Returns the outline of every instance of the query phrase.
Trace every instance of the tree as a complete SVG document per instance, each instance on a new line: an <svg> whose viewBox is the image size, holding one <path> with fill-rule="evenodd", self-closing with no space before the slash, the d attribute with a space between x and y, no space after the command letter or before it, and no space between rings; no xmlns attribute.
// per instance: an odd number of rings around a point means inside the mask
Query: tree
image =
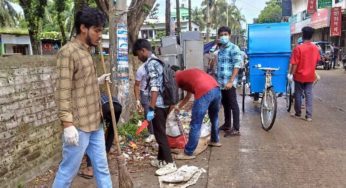
<svg viewBox="0 0 346 188"><path fill-rule="evenodd" d="M9 0L0 0L0 27L15 27L17 24L17 20L19 17L18 13L16 11Z"/></svg>
<svg viewBox="0 0 346 188"><path fill-rule="evenodd" d="M129 49L131 49L133 44L138 38L138 34L140 30L140 29L144 22L146 18L150 13L156 1L157 0L142 0L140 1L136 0L132 0L130 6L129 11L127 16L128 24L128 31L129 39L128 37L129 43Z"/></svg>
<svg viewBox="0 0 346 188"><path fill-rule="evenodd" d="M210 5L210 18L211 26L213 29L217 29L221 26L225 25L231 28L233 34L241 34L245 31L241 28L241 23L246 21L244 15L242 15L240 10L234 5L229 5L227 1L225 0L204 0L202 3L202 15L207 15L207 3L211 4ZM195 14L195 10L192 17L196 17ZM228 19L228 23L226 23L227 21Z"/></svg>
<svg viewBox="0 0 346 188"><path fill-rule="evenodd" d="M27 22L29 34L33 50L33 54L37 54L36 55L40 54L41 50L40 45L39 35L41 31L42 23L42 21L45 15L45 8L47 4L47 0L19 0L20 5L23 9L26 22Z"/></svg>
<svg viewBox="0 0 346 188"><path fill-rule="evenodd" d="M143 24L146 18L150 13L156 1L157 0L140 0L142 1L136 0L132 0L130 4L129 9L127 14L128 26L128 32L129 38L128 36L129 49L131 49L134 42L138 39L138 35L140 28ZM109 17L109 4L107 0L95 0L96 5ZM84 1L82 0L76 0L79 1Z"/></svg>
<svg viewBox="0 0 346 188"><path fill-rule="evenodd" d="M55 6L56 14L57 18L56 18L58 23L61 34L62 39L62 43L65 44L67 40L66 38L65 29L63 21L64 20L63 15L63 13L67 6L66 5L66 1L64 0L55 0Z"/></svg>
<svg viewBox="0 0 346 188"><path fill-rule="evenodd" d="M281 21L282 11L280 4L281 3L277 0L271 0L268 2L266 2L266 6L265 7L261 12L258 18L253 21L256 23L268 23L279 22Z"/></svg>
<svg viewBox="0 0 346 188"><path fill-rule="evenodd" d="M200 30L204 30L206 26L206 22L204 13L203 13L202 9L201 9L197 7L195 7L195 8L192 12L191 17L192 21L196 23L196 24L200 26Z"/></svg>

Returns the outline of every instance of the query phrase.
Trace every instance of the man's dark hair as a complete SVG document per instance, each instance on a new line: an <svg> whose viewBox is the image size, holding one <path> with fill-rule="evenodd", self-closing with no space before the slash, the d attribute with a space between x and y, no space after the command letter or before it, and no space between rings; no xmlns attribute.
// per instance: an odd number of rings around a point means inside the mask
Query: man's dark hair
<svg viewBox="0 0 346 188"><path fill-rule="evenodd" d="M307 26L305 27L303 27L302 30L302 36L303 40L311 40L312 37L314 32L314 28Z"/></svg>
<svg viewBox="0 0 346 188"><path fill-rule="evenodd" d="M142 49L144 48L148 50L148 51L152 51L152 49L151 45L149 41L145 39L138 39L134 44L132 50L132 51L135 57L136 55L137 57L137 51Z"/></svg>
<svg viewBox="0 0 346 188"><path fill-rule="evenodd" d="M79 34L81 33L80 27L83 23L85 26L88 29L93 26L96 27L104 27L106 22L106 18L104 14L99 10L95 8L91 8L87 6L84 6L81 10L76 13L76 18L75 23L76 33Z"/></svg>
<svg viewBox="0 0 346 188"><path fill-rule="evenodd" d="M226 26L223 26L219 28L218 31L218 35L222 32L228 32L228 34L231 34L231 29L230 28Z"/></svg>

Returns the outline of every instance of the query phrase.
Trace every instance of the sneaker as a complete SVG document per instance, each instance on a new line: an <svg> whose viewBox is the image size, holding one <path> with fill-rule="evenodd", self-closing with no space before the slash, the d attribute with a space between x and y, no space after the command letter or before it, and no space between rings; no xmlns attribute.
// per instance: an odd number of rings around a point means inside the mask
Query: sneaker
<svg viewBox="0 0 346 188"><path fill-rule="evenodd" d="M197 158L195 157L197 156L190 155L192 156L188 155L184 154L186 153L181 153L179 154L174 156L175 159L180 160L189 160Z"/></svg>
<svg viewBox="0 0 346 188"><path fill-rule="evenodd" d="M231 129L230 128L224 124L224 126L223 124L220 128L219 126L219 130L227 131Z"/></svg>
<svg viewBox="0 0 346 188"><path fill-rule="evenodd" d="M150 161L150 163L153 167L160 168L161 168L167 164L166 162L161 160L155 159L154 159Z"/></svg>
<svg viewBox="0 0 346 188"><path fill-rule="evenodd" d="M309 117L305 118L306 121L311 122L312 120L312 118L307 118Z"/></svg>
<svg viewBox="0 0 346 188"><path fill-rule="evenodd" d="M219 142L210 142L208 145L212 147L220 147L223 145Z"/></svg>
<svg viewBox="0 0 346 188"><path fill-rule="evenodd" d="M156 140L154 135L152 134L150 134L145 140L146 143L148 143L152 142Z"/></svg>
<svg viewBox="0 0 346 188"><path fill-rule="evenodd" d="M231 129L233 130L228 131L227 130L224 136L224 137L235 136L240 136L240 132L236 130L235 130Z"/></svg>
<svg viewBox="0 0 346 188"><path fill-rule="evenodd" d="M293 113L292 112L291 117L293 117L298 119L302 119L301 116Z"/></svg>
<svg viewBox="0 0 346 188"><path fill-rule="evenodd" d="M178 170L177 169L177 168L175 163L173 162L171 163L169 163L162 167L157 170L156 169L155 175L161 176L164 175L172 173Z"/></svg>

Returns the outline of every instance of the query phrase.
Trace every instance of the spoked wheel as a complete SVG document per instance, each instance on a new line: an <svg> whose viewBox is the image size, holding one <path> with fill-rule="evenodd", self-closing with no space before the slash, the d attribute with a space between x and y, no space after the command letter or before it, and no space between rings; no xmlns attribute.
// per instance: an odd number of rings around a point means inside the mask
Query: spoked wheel
<svg viewBox="0 0 346 188"><path fill-rule="evenodd" d="M286 106L287 112L290 112L292 106L293 100L292 84L287 81L286 86Z"/></svg>
<svg viewBox="0 0 346 188"><path fill-rule="evenodd" d="M267 131L269 131L272 127L275 121L277 109L277 101L276 96L274 92L270 87L269 89L267 89L263 95L263 96L261 104L261 120L262 128Z"/></svg>
<svg viewBox="0 0 346 188"><path fill-rule="evenodd" d="M245 101L246 91L245 93L246 89L246 80L243 79L242 84L242 112L245 112Z"/></svg>

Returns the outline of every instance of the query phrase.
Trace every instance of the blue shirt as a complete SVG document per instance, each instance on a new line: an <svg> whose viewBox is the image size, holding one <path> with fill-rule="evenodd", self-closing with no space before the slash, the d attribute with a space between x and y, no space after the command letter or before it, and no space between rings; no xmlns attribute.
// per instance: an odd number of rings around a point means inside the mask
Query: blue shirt
<svg viewBox="0 0 346 188"><path fill-rule="evenodd" d="M230 79L232 75L234 68L240 68L241 66L242 60L241 51L238 46L230 42L229 41L226 45L220 48L218 53L217 74L217 79L219 86L220 84L221 89L223 89ZM237 83L237 77L235 77L235 79L232 86L236 87Z"/></svg>
<svg viewBox="0 0 346 188"><path fill-rule="evenodd" d="M151 59L154 56L151 56L147 61L147 63L146 68L148 72L147 76L149 77L148 90L150 96L152 90L153 91L158 91L159 93L158 98L157 96L156 106L160 108L164 108L168 107L164 105L164 102L162 97L160 93L163 89L163 67L161 63L159 61Z"/></svg>

